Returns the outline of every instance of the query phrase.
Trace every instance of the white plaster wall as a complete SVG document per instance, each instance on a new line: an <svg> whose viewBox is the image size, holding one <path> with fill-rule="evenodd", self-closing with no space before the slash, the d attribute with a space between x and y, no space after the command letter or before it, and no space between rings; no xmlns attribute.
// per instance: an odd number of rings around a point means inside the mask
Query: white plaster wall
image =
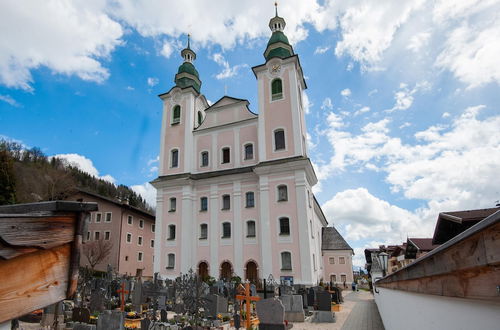
<svg viewBox="0 0 500 330"><path fill-rule="evenodd" d="M409 330L415 329L438 330L450 329L457 330L485 330L500 329L500 304L476 300L446 297L413 293L397 290L381 288L376 289L380 292L374 294L376 302L386 330L398 330L402 329Z"/></svg>

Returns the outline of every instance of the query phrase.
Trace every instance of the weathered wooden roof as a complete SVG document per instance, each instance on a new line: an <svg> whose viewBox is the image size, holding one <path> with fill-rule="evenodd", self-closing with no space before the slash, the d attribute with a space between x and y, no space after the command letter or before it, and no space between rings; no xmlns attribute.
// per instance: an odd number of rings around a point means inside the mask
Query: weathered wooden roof
<svg viewBox="0 0 500 330"><path fill-rule="evenodd" d="M321 245L322 250L353 250L338 231L333 227L323 227L322 230L322 247Z"/></svg>

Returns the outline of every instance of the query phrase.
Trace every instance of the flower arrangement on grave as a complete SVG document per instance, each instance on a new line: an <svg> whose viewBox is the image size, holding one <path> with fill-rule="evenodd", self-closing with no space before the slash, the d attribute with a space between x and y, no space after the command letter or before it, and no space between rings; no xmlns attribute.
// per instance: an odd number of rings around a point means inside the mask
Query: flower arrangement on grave
<svg viewBox="0 0 500 330"><path fill-rule="evenodd" d="M141 317L137 312L133 311L129 312L127 312L126 317L128 319L141 319Z"/></svg>

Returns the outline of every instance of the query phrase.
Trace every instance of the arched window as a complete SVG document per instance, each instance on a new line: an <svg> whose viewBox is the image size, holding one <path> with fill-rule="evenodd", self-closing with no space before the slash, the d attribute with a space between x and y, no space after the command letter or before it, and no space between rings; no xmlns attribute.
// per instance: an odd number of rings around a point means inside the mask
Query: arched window
<svg viewBox="0 0 500 330"><path fill-rule="evenodd" d="M172 112L172 125L175 125L180 123L181 111L181 107L179 105L175 105Z"/></svg>
<svg viewBox="0 0 500 330"><path fill-rule="evenodd" d="M282 86L282 82L281 79L277 78L278 79L273 80L271 84L272 94L272 100L278 100L283 98Z"/></svg>
<svg viewBox="0 0 500 330"><path fill-rule="evenodd" d="M281 255L281 270L292 270L291 252L282 252Z"/></svg>
<svg viewBox="0 0 500 330"><path fill-rule="evenodd" d="M289 218L285 217L283 217L279 219L279 228L280 230L279 235L284 236L289 236L290 234L290 225Z"/></svg>
<svg viewBox="0 0 500 330"><path fill-rule="evenodd" d="M246 160L253 159L253 144L249 143L250 144L246 144L244 148L244 159Z"/></svg>
<svg viewBox="0 0 500 330"><path fill-rule="evenodd" d="M197 115L198 125L202 125L201 124L203 120L203 116L200 110L199 112L198 110Z"/></svg>
<svg viewBox="0 0 500 330"><path fill-rule="evenodd" d="M165 268L170 269L174 269L175 265L175 254L171 253L169 255L168 253L167 262L167 267Z"/></svg>
<svg viewBox="0 0 500 330"><path fill-rule="evenodd" d="M222 210L229 210L230 208L230 196L228 195L223 195L222 198Z"/></svg>
<svg viewBox="0 0 500 330"><path fill-rule="evenodd" d="M228 147L226 147L222 149L222 163L229 163L230 161L230 148Z"/></svg>
<svg viewBox="0 0 500 330"><path fill-rule="evenodd" d="M279 202L283 201L287 201L288 200L287 187L286 185L279 185L277 188L278 196L277 201Z"/></svg>
<svg viewBox="0 0 500 330"><path fill-rule="evenodd" d="M168 226L168 240L175 240L176 234L176 226L172 224Z"/></svg>
<svg viewBox="0 0 500 330"><path fill-rule="evenodd" d="M246 195L246 207L249 208L254 207L255 205L254 192L247 192Z"/></svg>
<svg viewBox="0 0 500 330"><path fill-rule="evenodd" d="M201 154L201 167L205 167L209 165L209 155L208 151L203 151Z"/></svg>
<svg viewBox="0 0 500 330"><path fill-rule="evenodd" d="M224 222L222 225L222 238L230 238L231 236L231 224L228 222Z"/></svg>
<svg viewBox="0 0 500 330"><path fill-rule="evenodd" d="M247 237L256 237L256 230L255 221L251 220L250 220L248 221L247 222Z"/></svg>
<svg viewBox="0 0 500 330"><path fill-rule="evenodd" d="M171 166L172 168L176 168L178 167L179 155L179 151L176 149L175 149L171 151Z"/></svg>
<svg viewBox="0 0 500 330"><path fill-rule="evenodd" d="M207 239L208 235L208 225L206 224L201 224L200 227L200 235L199 239Z"/></svg>
<svg viewBox="0 0 500 330"><path fill-rule="evenodd" d="M286 148L285 141L285 134L283 129L278 129L274 131L274 136L275 150L283 150Z"/></svg>

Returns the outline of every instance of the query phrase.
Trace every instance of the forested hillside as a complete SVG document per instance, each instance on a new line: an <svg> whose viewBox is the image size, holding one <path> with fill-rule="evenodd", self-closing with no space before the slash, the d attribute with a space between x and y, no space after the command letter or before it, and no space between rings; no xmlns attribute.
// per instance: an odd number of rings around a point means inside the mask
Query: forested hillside
<svg viewBox="0 0 500 330"><path fill-rule="evenodd" d="M129 204L149 212L153 211L143 198L125 185L117 185L95 177L74 167L65 160L53 157L48 157L38 148L25 149L20 143L0 139L0 205L55 200L63 200L68 198L80 188L103 196L121 201L128 200Z"/></svg>

